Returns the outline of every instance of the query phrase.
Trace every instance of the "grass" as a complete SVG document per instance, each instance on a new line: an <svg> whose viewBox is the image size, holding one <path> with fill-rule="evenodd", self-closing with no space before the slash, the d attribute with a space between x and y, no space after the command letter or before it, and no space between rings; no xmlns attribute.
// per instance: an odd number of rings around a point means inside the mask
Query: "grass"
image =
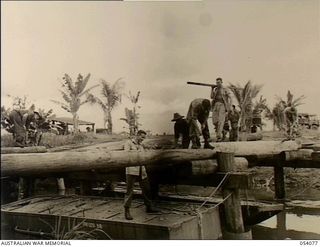
<svg viewBox="0 0 320 247"><path fill-rule="evenodd" d="M103 134L87 133L83 133L64 135L57 135L50 133L43 133L40 143L40 146L46 146L47 148L51 148L69 145L95 144L99 143L108 142L119 141L128 137L121 135L109 135ZM5 134L1 136L1 147L13 147L14 143L13 138L11 134Z"/></svg>

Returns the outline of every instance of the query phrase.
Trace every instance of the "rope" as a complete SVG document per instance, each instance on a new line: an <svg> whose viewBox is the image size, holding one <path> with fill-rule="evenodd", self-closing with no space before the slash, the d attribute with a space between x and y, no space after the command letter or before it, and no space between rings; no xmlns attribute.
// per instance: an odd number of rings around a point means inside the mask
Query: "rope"
<svg viewBox="0 0 320 247"><path fill-rule="evenodd" d="M199 207L197 210L198 210L207 203L210 197L214 197L213 196L222 185L226 178L229 176L230 172L227 172L224 177L218 185L213 191L207 198Z"/></svg>

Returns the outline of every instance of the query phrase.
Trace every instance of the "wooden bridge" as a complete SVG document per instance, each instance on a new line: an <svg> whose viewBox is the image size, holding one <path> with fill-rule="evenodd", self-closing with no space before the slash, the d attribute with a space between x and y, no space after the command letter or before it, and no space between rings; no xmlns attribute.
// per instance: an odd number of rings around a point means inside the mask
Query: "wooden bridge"
<svg viewBox="0 0 320 247"><path fill-rule="evenodd" d="M254 142L240 142L214 143L215 150L203 149L198 150L182 149L149 150L144 152L132 151L119 151L121 143L117 143L110 147L99 145L58 152L52 152L41 147L29 148L33 153L18 153L20 148L2 149L1 164L2 176L11 176L32 177L53 176L74 179L82 181L82 189L83 195L90 181L100 181L113 180L124 181L124 167L143 165L151 171L151 179L155 193L157 193L157 184L181 184L220 187L222 188L224 211L224 224L228 237L241 239L246 233L240 197L240 189L247 189L251 187L251 175L246 168L254 166L269 166L274 167L275 188L275 197L280 200L285 198L284 173L284 167L305 168L320 168L319 144L301 144L294 141L258 141Z"/></svg>

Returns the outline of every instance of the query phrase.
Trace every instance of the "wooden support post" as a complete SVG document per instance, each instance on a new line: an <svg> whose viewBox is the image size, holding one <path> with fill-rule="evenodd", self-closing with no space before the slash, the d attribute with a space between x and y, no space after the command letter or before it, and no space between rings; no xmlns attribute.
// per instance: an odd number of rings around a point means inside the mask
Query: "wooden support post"
<svg viewBox="0 0 320 247"><path fill-rule="evenodd" d="M225 228L224 239L230 239L228 238L237 239L243 239L245 231L244 226L241 208L240 190L238 188L232 189L227 188L223 188L223 199L228 198L224 201L225 223ZM223 172L230 172L234 171L234 153L217 152L217 159L220 171Z"/></svg>
<svg viewBox="0 0 320 247"><path fill-rule="evenodd" d="M80 195L92 195L92 185L91 181L89 181L81 180L80 183Z"/></svg>
<svg viewBox="0 0 320 247"><path fill-rule="evenodd" d="M278 234L278 239L285 239L286 237L286 214L285 210L277 214L277 231L278 229L277 236Z"/></svg>
<svg viewBox="0 0 320 247"><path fill-rule="evenodd" d="M35 179L33 178L25 177L21 177L19 178L18 187L18 200L30 197L33 195L34 191L34 187Z"/></svg>
<svg viewBox="0 0 320 247"><path fill-rule="evenodd" d="M279 157L275 166L274 167L274 172L275 190L275 198L281 200L285 198L285 191L284 174L284 169L282 165L280 157Z"/></svg>
<svg viewBox="0 0 320 247"><path fill-rule="evenodd" d="M66 191L64 180L64 178L57 178L57 184L58 194L61 195L65 195L65 189Z"/></svg>

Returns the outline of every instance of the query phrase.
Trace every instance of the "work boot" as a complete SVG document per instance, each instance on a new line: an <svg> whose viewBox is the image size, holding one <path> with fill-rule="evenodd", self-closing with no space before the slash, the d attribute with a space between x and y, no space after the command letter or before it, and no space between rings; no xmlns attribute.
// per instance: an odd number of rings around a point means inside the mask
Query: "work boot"
<svg viewBox="0 0 320 247"><path fill-rule="evenodd" d="M155 208L151 206L147 206L146 208L146 212L149 213L159 213L160 211Z"/></svg>
<svg viewBox="0 0 320 247"><path fill-rule="evenodd" d="M125 218L128 220L133 220L133 218L130 213L130 209L127 207L125 207Z"/></svg>
<svg viewBox="0 0 320 247"><path fill-rule="evenodd" d="M204 145L204 149L213 149L215 148L211 145L210 144L208 141L205 141Z"/></svg>

